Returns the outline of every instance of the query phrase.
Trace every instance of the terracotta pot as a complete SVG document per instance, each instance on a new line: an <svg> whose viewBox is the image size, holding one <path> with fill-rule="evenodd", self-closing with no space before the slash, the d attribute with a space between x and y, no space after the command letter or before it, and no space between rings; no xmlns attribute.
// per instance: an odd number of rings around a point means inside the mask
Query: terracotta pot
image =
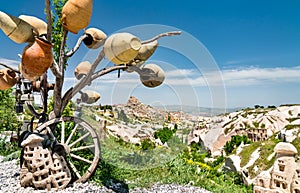
<svg viewBox="0 0 300 193"><path fill-rule="evenodd" d="M78 65L75 69L74 73L76 78L79 80L80 79L84 76L88 74L89 70L90 70L92 65L89 63L91 62L85 61L83 62L82 62L79 64Z"/></svg>
<svg viewBox="0 0 300 193"><path fill-rule="evenodd" d="M143 44L141 47L141 48L138 53L138 54L135 58L136 61L140 61L143 62L150 58L157 48L158 46L158 41L153 41L155 42L151 42L147 44Z"/></svg>
<svg viewBox="0 0 300 193"><path fill-rule="evenodd" d="M1 69L0 72L0 90L6 90L14 86L17 82L17 78L15 72L7 68L5 69Z"/></svg>
<svg viewBox="0 0 300 193"><path fill-rule="evenodd" d="M96 28L90 28L86 30L85 33L86 35L87 33L88 37L84 39L84 43L88 48L92 49L96 49L103 45L107 37L107 35L102 31Z"/></svg>
<svg viewBox="0 0 300 193"><path fill-rule="evenodd" d="M101 97L100 94L94 91L86 91L81 94L81 98L82 102L89 104L91 104L97 102L100 98Z"/></svg>
<svg viewBox="0 0 300 193"><path fill-rule="evenodd" d="M69 31L73 33L77 34L79 30L80 30L87 27L90 21L91 16L92 14L93 0L68 0L64 6L62 10L62 23L64 28Z"/></svg>
<svg viewBox="0 0 300 193"><path fill-rule="evenodd" d="M33 81L46 72L53 62L52 45L50 42L41 38L36 38L36 40L32 45L28 45L24 50L22 56L22 62L20 66L20 70L23 76L27 79Z"/></svg>
<svg viewBox="0 0 300 193"><path fill-rule="evenodd" d="M39 34L38 33L36 29L32 26L23 20L19 18L15 17L0 11L0 27L5 34L12 40L17 43L34 42L34 37Z"/></svg>
<svg viewBox="0 0 300 193"><path fill-rule="evenodd" d="M32 16L24 15L20 15L19 18L30 24L32 26L37 30L39 36L45 34L47 34L47 23L40 19L36 17Z"/></svg>
<svg viewBox="0 0 300 193"><path fill-rule="evenodd" d="M158 65L154 64L147 64L141 69L140 78L141 82L147 87L151 87L150 88L156 87L162 84L165 78L164 72Z"/></svg>
<svg viewBox="0 0 300 193"><path fill-rule="evenodd" d="M129 33L117 33L112 35L106 40L106 41L104 45L104 51L106 58L107 58L112 62L117 65L121 64L125 64L129 62L134 59L137 55L142 45L140 39L139 39L135 36Z"/></svg>

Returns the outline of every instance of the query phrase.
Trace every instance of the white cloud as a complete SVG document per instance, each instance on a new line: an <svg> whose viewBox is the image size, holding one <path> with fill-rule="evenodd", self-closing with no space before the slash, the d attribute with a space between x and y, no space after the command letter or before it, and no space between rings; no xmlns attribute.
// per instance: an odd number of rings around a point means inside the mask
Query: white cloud
<svg viewBox="0 0 300 193"><path fill-rule="evenodd" d="M13 68L17 69L20 62L21 61L12 60L4 58L1 58L0 56L0 63L4 64ZM0 67L0 68L4 68L1 64Z"/></svg>
<svg viewBox="0 0 300 193"><path fill-rule="evenodd" d="M290 83L300 83L300 67L294 67L292 68L255 68L237 69L225 70L218 72L209 72L204 74L204 75L193 73L193 75L187 77L183 75L175 77L170 77L166 76L166 83L168 84L181 86L185 85L198 86L205 86L209 85L221 86L223 85L228 86L241 86L252 85L267 84ZM182 71L188 71L187 69Z"/></svg>

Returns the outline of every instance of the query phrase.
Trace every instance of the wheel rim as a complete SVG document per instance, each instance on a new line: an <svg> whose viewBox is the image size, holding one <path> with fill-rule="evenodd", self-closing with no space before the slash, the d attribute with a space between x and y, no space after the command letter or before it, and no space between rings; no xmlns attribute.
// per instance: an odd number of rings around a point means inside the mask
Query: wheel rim
<svg viewBox="0 0 300 193"><path fill-rule="evenodd" d="M38 133L48 127L52 129L54 135L59 143L64 146L66 153L66 160L69 165L72 175L72 179L77 182L85 182L92 174L95 170L97 166L100 159L100 147L98 137L94 129L87 123L80 118L72 117L63 117L59 118L53 119L46 122L37 128Z"/></svg>

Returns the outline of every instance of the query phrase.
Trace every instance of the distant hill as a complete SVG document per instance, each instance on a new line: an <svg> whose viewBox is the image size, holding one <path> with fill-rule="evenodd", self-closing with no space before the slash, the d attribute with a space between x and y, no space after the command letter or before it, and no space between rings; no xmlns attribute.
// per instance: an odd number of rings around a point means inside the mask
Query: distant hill
<svg viewBox="0 0 300 193"><path fill-rule="evenodd" d="M229 113L241 110L243 108L226 108L228 109L220 108L215 108L201 107L185 105L168 105L164 106L154 106L154 107L167 111L181 111L188 114L202 116L214 116L226 113Z"/></svg>

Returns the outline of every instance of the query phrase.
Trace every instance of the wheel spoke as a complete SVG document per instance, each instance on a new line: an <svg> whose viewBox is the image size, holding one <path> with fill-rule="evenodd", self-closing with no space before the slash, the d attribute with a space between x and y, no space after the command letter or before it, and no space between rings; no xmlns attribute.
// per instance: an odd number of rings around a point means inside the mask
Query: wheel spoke
<svg viewBox="0 0 300 193"><path fill-rule="evenodd" d="M71 148L72 147L77 143L85 138L89 135L90 135L90 133L86 133L86 134L79 138L75 141L69 146Z"/></svg>
<svg viewBox="0 0 300 193"><path fill-rule="evenodd" d="M70 156L74 158L85 162L90 164L94 163L91 161L86 159L71 153L70 152Z"/></svg>
<svg viewBox="0 0 300 193"><path fill-rule="evenodd" d="M61 143L64 144L65 140L65 123L66 122L62 121L61 135Z"/></svg>
<svg viewBox="0 0 300 193"><path fill-rule="evenodd" d="M67 162L71 165L70 166L78 178L81 178L81 176L75 166L71 161Z"/></svg>
<svg viewBox="0 0 300 193"><path fill-rule="evenodd" d="M94 145L88 145L90 146L85 146L71 149L71 152L83 150L93 148L96 146Z"/></svg>
<svg viewBox="0 0 300 193"><path fill-rule="evenodd" d="M71 133L66 142L66 144L69 144L70 141L77 129L78 125L77 123L74 128L73 128Z"/></svg>

